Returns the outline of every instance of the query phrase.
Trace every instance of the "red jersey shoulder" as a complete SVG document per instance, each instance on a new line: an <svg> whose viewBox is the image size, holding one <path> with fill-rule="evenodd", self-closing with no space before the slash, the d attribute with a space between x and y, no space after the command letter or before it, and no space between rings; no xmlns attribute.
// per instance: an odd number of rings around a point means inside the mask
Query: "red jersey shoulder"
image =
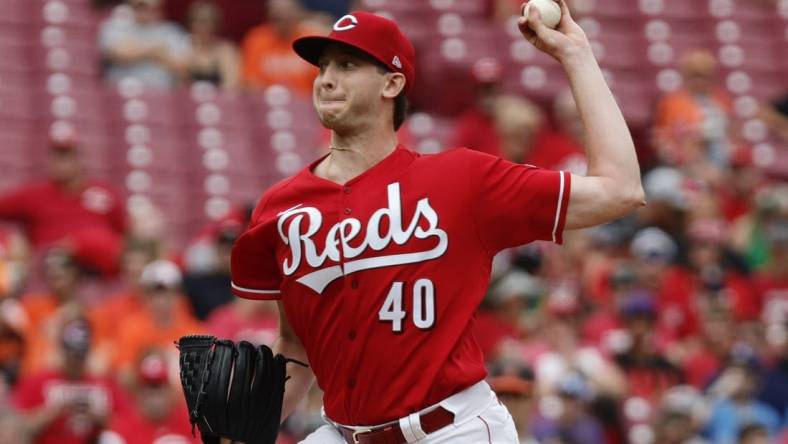
<svg viewBox="0 0 788 444"><path fill-rule="evenodd" d="M257 225L261 222L261 218L265 210L268 208L271 201L274 201L287 191L288 186L292 184L302 173L297 173L297 174L279 181L267 189L260 198L252 214L249 229Z"/></svg>

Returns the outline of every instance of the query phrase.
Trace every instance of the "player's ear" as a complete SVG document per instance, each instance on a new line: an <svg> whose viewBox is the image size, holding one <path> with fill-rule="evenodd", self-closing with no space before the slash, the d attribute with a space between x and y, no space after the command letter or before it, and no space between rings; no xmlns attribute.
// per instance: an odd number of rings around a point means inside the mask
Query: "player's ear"
<svg viewBox="0 0 788 444"><path fill-rule="evenodd" d="M397 97L404 89L406 81L405 77L402 73L393 72L386 74L386 82L383 89L382 94L384 98L388 98L393 99Z"/></svg>

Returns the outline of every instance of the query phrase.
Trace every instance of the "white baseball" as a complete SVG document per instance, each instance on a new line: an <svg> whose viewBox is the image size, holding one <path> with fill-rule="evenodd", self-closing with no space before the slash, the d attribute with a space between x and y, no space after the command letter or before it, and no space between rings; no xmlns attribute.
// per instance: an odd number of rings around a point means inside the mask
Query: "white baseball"
<svg viewBox="0 0 788 444"><path fill-rule="evenodd" d="M523 16L528 17L529 13L529 8L532 6L536 8L540 12L541 20L547 27L554 29L559 24L562 15L560 6L555 0L530 0L525 5L523 9Z"/></svg>

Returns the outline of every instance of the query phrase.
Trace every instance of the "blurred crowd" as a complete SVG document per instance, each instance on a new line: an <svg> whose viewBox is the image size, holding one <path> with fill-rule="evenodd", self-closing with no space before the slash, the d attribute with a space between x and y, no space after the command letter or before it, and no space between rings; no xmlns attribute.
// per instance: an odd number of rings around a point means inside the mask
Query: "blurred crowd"
<svg viewBox="0 0 788 444"><path fill-rule="evenodd" d="M541 242L503 252L496 257L491 285L472 327L489 365L489 382L515 418L522 443L577 444L788 443L788 177L765 173L766 160L742 139L730 96L720 87L715 57L702 49L685 54L680 63L684 86L656 102L648 143L638 147L650 161L641 163L648 206L610 225L565 233L563 247ZM253 202L243 203L219 221L197 228L190 244L175 249L166 238L161 212L151 205L127 211L122 192L84 175L79 136L68 132L51 137L46 176L0 193L0 443L195 443L179 386L175 340L183 334L201 333L271 345L277 336L278 313L275 303L243 301L230 295L230 247L246 226ZM129 0L125 2L95 2L97 7L112 8L97 35L109 84L132 75L153 88L174 88L200 80L231 90L251 90L279 84L308 97L316 70L293 54L289 44L300 35L325 32L335 18L355 6L346 1L267 0L263 13L267 19L248 29L237 47L234 38L219 36L224 13L220 2L194 1L185 6L185 27L166 20L163 0ZM482 58L472 66L467 87L476 93L475 103L453 121L452 146L467 146L520 163L585 173L583 126L570 91L561 91L547 107L503 89L500 61ZM321 424L321 393L316 387L284 427L279 441L292 444ZM788 149L788 96L759 104L759 113L782 150ZM516 12L515 2L491 2L491 19Z"/></svg>

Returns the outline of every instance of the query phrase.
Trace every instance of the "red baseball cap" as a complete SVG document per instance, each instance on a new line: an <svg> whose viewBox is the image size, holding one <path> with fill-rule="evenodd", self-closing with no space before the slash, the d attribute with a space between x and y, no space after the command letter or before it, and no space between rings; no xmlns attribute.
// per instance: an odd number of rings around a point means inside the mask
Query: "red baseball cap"
<svg viewBox="0 0 788 444"><path fill-rule="evenodd" d="M331 33L327 36L308 36L300 38L294 41L293 48L298 55L311 64L318 66L319 57L328 45L335 42L345 44L360 50L369 55L386 66L394 72L401 72L406 78L405 92L410 92L415 82L415 50L411 42L402 32L395 22L384 17L368 12L356 11L341 17L333 26Z"/></svg>

